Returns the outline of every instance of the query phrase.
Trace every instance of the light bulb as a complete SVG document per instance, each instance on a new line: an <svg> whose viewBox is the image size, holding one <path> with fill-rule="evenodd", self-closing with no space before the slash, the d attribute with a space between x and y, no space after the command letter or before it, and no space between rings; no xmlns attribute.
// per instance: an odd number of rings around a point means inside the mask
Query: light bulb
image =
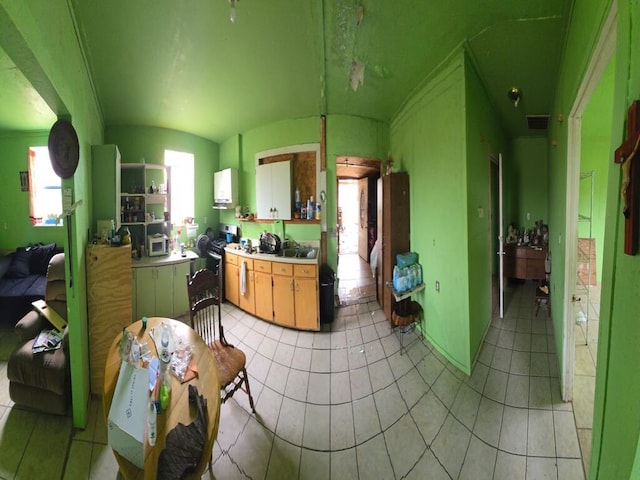
<svg viewBox="0 0 640 480"><path fill-rule="evenodd" d="M229 0L230 6L230 21L233 23L237 22L236 21L236 0Z"/></svg>

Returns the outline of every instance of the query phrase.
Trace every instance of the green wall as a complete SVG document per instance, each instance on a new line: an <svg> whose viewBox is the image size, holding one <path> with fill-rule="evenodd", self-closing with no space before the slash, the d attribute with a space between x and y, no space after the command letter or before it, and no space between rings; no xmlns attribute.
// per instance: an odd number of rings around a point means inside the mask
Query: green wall
<svg viewBox="0 0 640 480"><path fill-rule="evenodd" d="M75 426L84 428L87 418L87 407L89 395L89 381L85 257L85 247L88 241L90 225L91 145L101 143L103 138L103 126L100 112L78 40L81 36L76 30L75 21L66 2L17 2L9 0L0 0L0 28L4 33L1 47L10 55L15 54L14 61L42 96L56 115L70 118L77 132L80 147L78 167L72 179L63 180L63 188L72 188L74 202L82 201L69 222L72 232L69 240L65 239L67 278L67 304L68 312L73 404L73 421Z"/></svg>
<svg viewBox="0 0 640 480"><path fill-rule="evenodd" d="M640 307L639 282L640 276L640 256L626 256L623 251L624 225L622 219L619 190L620 167L609 160L609 165L603 261L602 294L599 348L596 383L596 394L594 416L594 440L591 466L598 474L598 478L629 478L636 456L640 427L640 406L635 399L640 398L640 369L636 368L640 360L640 323L637 318ZM625 135L624 123L629 105L640 97L640 62L637 47L640 43L640 3L636 1L619 2L617 38L616 68L614 93L611 152L621 143Z"/></svg>
<svg viewBox="0 0 640 480"><path fill-rule="evenodd" d="M505 216L505 222L507 226L511 223L515 223L519 230L535 228L535 222L541 219L547 224L549 220L548 213L548 142L546 137L519 137L511 141L509 153L504 162Z"/></svg>
<svg viewBox="0 0 640 480"><path fill-rule="evenodd" d="M581 130L582 134L581 145L581 172L593 171L593 191L591 221L591 238L595 238L596 254L596 264L597 282L601 283L604 236L609 161L611 161L611 135L612 113L611 106L613 99L613 85L616 61L612 60L606 70L591 98L582 118ZM590 209L591 187L591 182L587 179L580 181L579 213L587 215ZM580 238L589 238L589 224L581 221L578 225Z"/></svg>
<svg viewBox="0 0 640 480"><path fill-rule="evenodd" d="M381 159L386 157L388 150L388 127L385 123L363 118L340 115L333 115L326 118L326 155L327 159L326 182L326 202L323 206L323 214L326 220L328 234L327 249L327 262L335 269L337 265L336 223L337 219L337 188L335 172L336 155L355 155ZM232 137L224 141L220 147L220 168L234 167L239 169L240 203L254 213L256 209L255 182L255 154L262 151L294 145L314 143L319 143L321 135L321 117L308 117L278 122L257 128ZM321 226L317 224L309 225L294 224L284 225L280 222L269 223L239 222L235 217L235 210L218 210L220 223L232 224L240 226L243 236L255 238L264 230L299 241L320 240Z"/></svg>
<svg viewBox="0 0 640 480"><path fill-rule="evenodd" d="M0 204L5 205L0 214L0 250L13 250L19 246L37 242L48 243L54 242L61 246L65 245L65 228L56 226L45 226L37 227L31 224L29 216L30 208L29 192L22 192L20 186L19 171L28 171L28 148L34 146L47 146L48 132L1 132L0 137L0 163L3 167L0 177Z"/></svg>
<svg viewBox="0 0 640 480"><path fill-rule="evenodd" d="M217 213L212 209L213 199L213 174L219 167L219 144L206 139L186 133L162 128L137 126L121 127L108 126L105 130L105 143L112 143L118 146L122 159L122 163L139 163L144 159L146 163L159 164L164 164L164 150L180 151L194 154L194 171L195 175L194 184L194 219L199 226L198 234L204 233L207 227L217 222ZM187 242L185 229L177 242ZM183 193L173 189L171 195L179 195Z"/></svg>
<svg viewBox="0 0 640 480"><path fill-rule="evenodd" d="M640 59L637 54L637 46L640 41L640 2L627 0L618 2L614 89L608 167L602 275L602 286L597 368L590 478L613 479L626 479L639 470L635 463L640 427L640 405L634 400L640 397L640 369L636 368L640 360L640 326L637 313L640 309L640 298L638 294L640 274L640 258L623 254L624 224L620 210L619 188L620 180L620 168L611 161L613 149L624 139L626 111L631 102L640 97ZM566 114L570 112L608 11L613 2L607 0L574 2L556 94L553 112ZM550 151L550 227L553 243L559 245L554 252L554 274L551 282L552 312L558 355L562 362L566 353L563 349L563 323L565 319L564 288L564 239L567 157L567 123L552 122L551 135L557 146ZM600 114L609 114L606 108Z"/></svg>
<svg viewBox="0 0 640 480"><path fill-rule="evenodd" d="M464 106L465 93L464 76L464 55L460 52L447 64L419 91L410 99L391 125L391 150L394 161L394 171L408 171L410 182L411 249L419 254L426 290L412 297L423 306L422 329L429 341L455 365L469 375L471 368L469 329L469 273L466 253L468 244L467 205L466 136ZM441 285L438 293L434 287L437 281Z"/></svg>
<svg viewBox="0 0 640 480"><path fill-rule="evenodd" d="M465 97L467 162L466 167L467 203L467 257L469 280L469 353L472 366L479 351L491 320L492 308L492 274L497 252L495 240L500 232L492 231L492 215L499 216L497 211L492 211L491 194L491 157L497 158L506 148L505 138L481 81L471 61L465 56Z"/></svg>

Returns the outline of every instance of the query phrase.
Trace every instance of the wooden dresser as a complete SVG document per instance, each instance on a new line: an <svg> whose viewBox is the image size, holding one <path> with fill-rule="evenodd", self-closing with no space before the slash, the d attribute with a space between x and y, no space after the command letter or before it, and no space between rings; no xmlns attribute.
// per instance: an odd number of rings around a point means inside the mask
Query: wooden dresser
<svg viewBox="0 0 640 480"><path fill-rule="evenodd" d="M512 278L528 280L545 280L545 268L544 263L547 253L547 248L538 249L528 246L520 246L513 244L504 244L504 276L507 278Z"/></svg>

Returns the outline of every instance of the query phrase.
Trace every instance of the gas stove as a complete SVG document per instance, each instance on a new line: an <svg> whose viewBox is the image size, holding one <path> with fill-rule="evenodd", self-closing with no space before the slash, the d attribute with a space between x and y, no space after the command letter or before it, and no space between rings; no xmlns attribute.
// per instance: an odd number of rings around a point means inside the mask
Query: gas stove
<svg viewBox="0 0 640 480"><path fill-rule="evenodd" d="M221 256L224 254L224 250L227 244L226 240L222 238L218 238L210 241L208 248L208 251Z"/></svg>

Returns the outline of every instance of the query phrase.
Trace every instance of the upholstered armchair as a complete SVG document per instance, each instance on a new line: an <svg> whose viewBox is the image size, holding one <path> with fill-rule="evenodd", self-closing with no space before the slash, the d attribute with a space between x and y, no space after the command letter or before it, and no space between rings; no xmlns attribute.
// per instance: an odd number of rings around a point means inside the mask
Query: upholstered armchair
<svg viewBox="0 0 640 480"><path fill-rule="evenodd" d="M70 402L70 367L68 351L68 327L64 328L62 346L55 350L37 353L32 352L34 340L42 330L53 328L48 320L34 308L23 317L15 326L15 330L20 338L20 342L9 358L7 370L10 397L17 405L49 413L65 415ZM45 297L46 305L66 320L67 316L65 276L64 252L52 257L48 265Z"/></svg>

